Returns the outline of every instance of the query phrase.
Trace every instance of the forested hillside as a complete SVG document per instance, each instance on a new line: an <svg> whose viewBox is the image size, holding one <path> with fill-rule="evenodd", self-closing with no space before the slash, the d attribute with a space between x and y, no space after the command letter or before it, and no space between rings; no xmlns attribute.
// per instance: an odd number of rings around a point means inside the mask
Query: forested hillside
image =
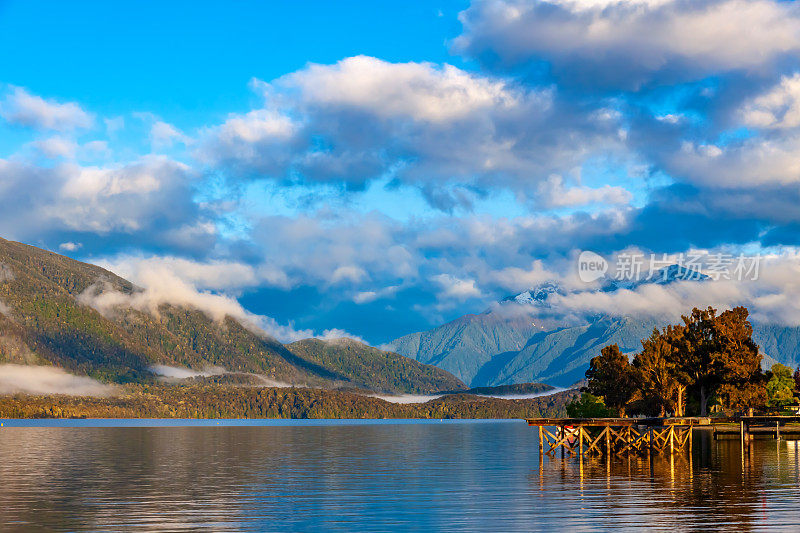
<svg viewBox="0 0 800 533"><path fill-rule="evenodd" d="M462 383L446 372L397 355L355 343L327 344L320 341L305 341L295 344L292 352L276 340L229 317L217 320L192 307L161 304L154 312L120 304L111 308L102 308L92 304L94 298L108 291L123 296L134 296L142 291L130 282L104 269L30 246L0 239L0 363L55 365L75 374L85 374L105 382L145 382L154 380L151 365L170 365L195 369L222 366L226 371L252 373L276 381L298 385L336 387L349 386L385 392L431 392L442 389L453 390L464 388Z"/></svg>

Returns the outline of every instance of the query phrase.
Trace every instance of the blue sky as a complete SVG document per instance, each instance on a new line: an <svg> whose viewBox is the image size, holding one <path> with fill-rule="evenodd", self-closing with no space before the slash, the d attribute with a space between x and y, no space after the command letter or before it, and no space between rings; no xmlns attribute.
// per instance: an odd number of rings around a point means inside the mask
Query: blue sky
<svg viewBox="0 0 800 533"><path fill-rule="evenodd" d="M166 301L229 306L283 340L344 332L376 344L486 308L502 297L550 280L572 286L575 257L586 248L611 257L624 251L678 255L690 251L762 252L794 258L800 224L800 11L795 3L770 0L478 0L451 2L187 2L121 4L0 1L0 199L0 235L110 267ZM163 279L182 291L164 292Z"/></svg>
<svg viewBox="0 0 800 533"><path fill-rule="evenodd" d="M460 27L455 15L468 4L464 2L328 2L323 0L295 2L232 2L224 7L216 2L139 2L128 8L99 1L82 3L5 1L0 4L0 47L9 52L0 56L0 68L9 82L26 87L37 94L80 101L83 105L106 115L127 113L137 109L152 112L181 127L202 126L229 113L248 109L253 97L245 88L252 77L269 80L302 68L307 62L332 63L346 57L362 54L394 61L461 62L449 52L446 43L458 35Z"/></svg>

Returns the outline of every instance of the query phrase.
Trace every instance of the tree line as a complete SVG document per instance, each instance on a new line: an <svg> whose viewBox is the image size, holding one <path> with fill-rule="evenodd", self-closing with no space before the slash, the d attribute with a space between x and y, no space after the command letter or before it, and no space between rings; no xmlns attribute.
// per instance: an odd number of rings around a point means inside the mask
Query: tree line
<svg viewBox="0 0 800 533"><path fill-rule="evenodd" d="M708 415L711 404L725 411L743 412L750 409L779 410L794 402L800 373L778 363L765 373L761 368L762 355L752 337L752 329L746 307L737 307L718 314L716 308L694 309L690 314L681 318L683 323L653 330L650 336L642 341L642 349L630 359L614 344L604 347L599 356L593 358L586 373L587 382L582 395L567 407L569 416L595 417L636 415L667 416Z"/></svg>
<svg viewBox="0 0 800 533"><path fill-rule="evenodd" d="M60 395L0 395L0 418L317 418L411 418L432 419L527 418L564 416L566 406L577 394L572 389L537 398L521 399L503 399L464 394L450 394L422 403L391 403L375 397L344 391L304 388L285 388L208 384L129 384L123 386L120 394L106 397L83 397Z"/></svg>

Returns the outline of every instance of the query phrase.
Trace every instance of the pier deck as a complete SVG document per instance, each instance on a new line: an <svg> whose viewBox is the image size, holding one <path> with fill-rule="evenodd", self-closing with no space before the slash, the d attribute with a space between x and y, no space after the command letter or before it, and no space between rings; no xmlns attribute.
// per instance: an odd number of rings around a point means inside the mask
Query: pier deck
<svg viewBox="0 0 800 533"><path fill-rule="evenodd" d="M609 455L620 455L635 453L643 455L673 453L692 449L692 433L695 428L703 428L713 431L714 438L740 438L743 455L745 446L755 438L800 439L800 416L760 416L718 417L627 418L540 418L526 419L528 425L538 427L540 454L552 455L558 450L574 455L592 454Z"/></svg>

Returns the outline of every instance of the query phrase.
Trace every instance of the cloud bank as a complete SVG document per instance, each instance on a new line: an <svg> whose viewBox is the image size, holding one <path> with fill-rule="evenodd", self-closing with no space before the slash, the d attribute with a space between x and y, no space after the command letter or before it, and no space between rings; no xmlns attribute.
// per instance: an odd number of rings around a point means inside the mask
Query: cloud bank
<svg viewBox="0 0 800 533"><path fill-rule="evenodd" d="M0 126L13 133L0 157L0 235L103 264L143 287L131 296L96 287L87 301L106 313L123 304L154 314L165 303L193 306L216 320L229 315L281 340L355 333L375 344L486 308L506 296L555 277L568 289L560 305L575 316L609 309L643 313L655 307L677 313L701 302L748 305L762 318L798 323L791 269L800 248L800 31L798 3L772 0L475 0L460 15L462 30L451 44L452 64L409 58L399 61L352 53L250 83L252 104L186 120L118 109L102 117L83 104L9 85L0 97ZM586 249L610 256L632 246L644 252L676 254L696 250L774 254L788 275L752 285L713 284L696 293L679 285L601 296L578 288L570 274L576 255Z"/></svg>
<svg viewBox="0 0 800 533"><path fill-rule="evenodd" d="M0 394L14 394L21 393L38 395L51 394L62 394L78 396L107 396L114 392L113 386L103 384L86 376L75 376L55 367L2 364L0 368Z"/></svg>

